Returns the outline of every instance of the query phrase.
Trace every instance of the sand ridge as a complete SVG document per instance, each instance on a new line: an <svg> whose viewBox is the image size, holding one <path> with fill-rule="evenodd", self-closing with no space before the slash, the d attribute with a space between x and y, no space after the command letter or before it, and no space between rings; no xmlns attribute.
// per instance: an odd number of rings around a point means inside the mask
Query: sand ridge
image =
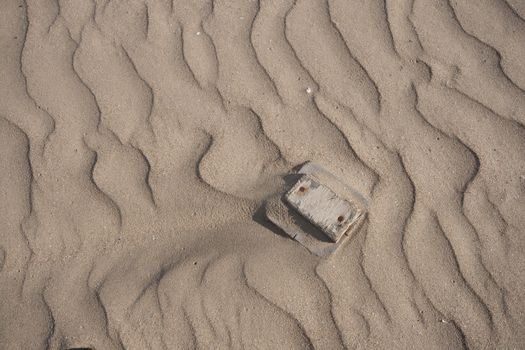
<svg viewBox="0 0 525 350"><path fill-rule="evenodd" d="M0 303L0 349L192 349L266 348L271 349L492 349L525 347L525 238L525 63L525 9L520 1L410 0L201 0L195 1L143 0L5 0L0 11ZM264 199L281 190L284 173L308 160L318 162L357 188L370 202L369 214L361 232L327 259L318 259L262 221L259 211Z"/></svg>

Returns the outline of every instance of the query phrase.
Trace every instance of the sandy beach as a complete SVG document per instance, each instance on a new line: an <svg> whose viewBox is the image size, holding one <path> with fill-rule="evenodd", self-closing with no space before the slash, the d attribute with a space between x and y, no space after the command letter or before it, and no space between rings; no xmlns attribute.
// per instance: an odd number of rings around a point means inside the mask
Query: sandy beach
<svg viewBox="0 0 525 350"><path fill-rule="evenodd" d="M515 0L5 0L0 3L0 350L294 349L525 349L525 1ZM285 189L284 176L309 160L320 164L359 192L369 203L362 227L327 257L316 256L268 222L260 212L266 200Z"/></svg>

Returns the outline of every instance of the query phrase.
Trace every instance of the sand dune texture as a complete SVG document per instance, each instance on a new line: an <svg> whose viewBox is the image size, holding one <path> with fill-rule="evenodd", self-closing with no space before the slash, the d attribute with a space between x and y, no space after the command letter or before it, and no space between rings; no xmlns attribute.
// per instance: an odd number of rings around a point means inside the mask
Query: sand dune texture
<svg viewBox="0 0 525 350"><path fill-rule="evenodd" d="M3 0L0 12L0 349L305 349L525 349L525 2L515 0ZM318 258L265 223L259 211L264 199L282 190L282 175L309 159L318 162L355 187L370 200L369 214L361 231L328 258Z"/></svg>

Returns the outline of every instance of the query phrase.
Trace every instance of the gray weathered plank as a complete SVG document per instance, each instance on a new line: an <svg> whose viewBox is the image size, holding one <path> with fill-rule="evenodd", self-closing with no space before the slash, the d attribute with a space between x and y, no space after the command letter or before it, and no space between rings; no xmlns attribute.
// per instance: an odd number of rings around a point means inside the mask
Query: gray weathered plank
<svg viewBox="0 0 525 350"><path fill-rule="evenodd" d="M285 195L286 201L305 218L324 232L333 242L337 242L341 237L359 217L360 211L358 207L352 203L340 197L328 187L320 183L314 178L308 175L304 175Z"/></svg>

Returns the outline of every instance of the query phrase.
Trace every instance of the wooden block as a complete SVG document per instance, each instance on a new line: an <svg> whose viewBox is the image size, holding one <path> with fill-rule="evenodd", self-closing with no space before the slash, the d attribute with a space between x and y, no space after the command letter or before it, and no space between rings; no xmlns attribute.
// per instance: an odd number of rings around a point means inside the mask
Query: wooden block
<svg viewBox="0 0 525 350"><path fill-rule="evenodd" d="M293 187L286 193L285 198L288 204L292 207L311 223L317 227L334 242L338 242L345 232L349 230L352 224L356 222L361 214L361 211L357 205L339 196L327 186L322 184L313 177L308 175L303 175Z"/></svg>
<svg viewBox="0 0 525 350"><path fill-rule="evenodd" d="M283 191L267 199L265 203L265 214L267 219L278 227L292 239L298 242L313 254L322 257L331 254L350 237L361 229L367 210L367 199L348 184L342 181L320 165L312 162L306 162L297 172L287 175Z"/></svg>

